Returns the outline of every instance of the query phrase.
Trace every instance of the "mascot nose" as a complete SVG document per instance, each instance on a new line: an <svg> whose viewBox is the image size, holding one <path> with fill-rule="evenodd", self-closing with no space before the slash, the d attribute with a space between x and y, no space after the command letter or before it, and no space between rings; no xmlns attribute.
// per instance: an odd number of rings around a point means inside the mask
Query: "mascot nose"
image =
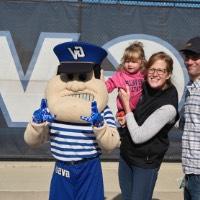
<svg viewBox="0 0 200 200"><path fill-rule="evenodd" d="M72 82L68 82L66 85L67 90L69 90L70 92L70 90L75 92L85 90L86 87L84 83L79 81L70 81Z"/></svg>

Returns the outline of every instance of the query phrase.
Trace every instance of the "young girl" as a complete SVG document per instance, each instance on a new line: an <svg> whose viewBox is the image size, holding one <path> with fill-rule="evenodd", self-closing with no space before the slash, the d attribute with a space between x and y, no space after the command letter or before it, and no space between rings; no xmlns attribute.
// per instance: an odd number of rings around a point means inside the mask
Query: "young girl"
<svg viewBox="0 0 200 200"><path fill-rule="evenodd" d="M140 42L133 42L126 48L122 58L121 63L118 68L116 72L105 82L109 94L110 93L116 88L119 90L120 88L125 89L127 84L128 88L129 86L130 96L130 104L131 110L135 111L134 110L139 99L142 93L142 83L144 79L143 70L146 62L145 58L145 54L143 48L143 44ZM117 117L121 117L125 115L123 107L121 101L117 95L117 107L118 111L117 113ZM122 121L119 121L120 125L124 125Z"/></svg>

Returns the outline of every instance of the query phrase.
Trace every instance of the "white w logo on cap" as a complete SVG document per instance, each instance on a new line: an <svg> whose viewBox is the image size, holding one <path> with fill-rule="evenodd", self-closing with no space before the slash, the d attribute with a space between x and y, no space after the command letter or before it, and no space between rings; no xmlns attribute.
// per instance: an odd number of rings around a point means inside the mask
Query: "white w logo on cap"
<svg viewBox="0 0 200 200"><path fill-rule="evenodd" d="M85 57L85 55L82 47L78 46L75 46L73 50L70 48L68 48L68 49L75 60L76 60L80 57Z"/></svg>

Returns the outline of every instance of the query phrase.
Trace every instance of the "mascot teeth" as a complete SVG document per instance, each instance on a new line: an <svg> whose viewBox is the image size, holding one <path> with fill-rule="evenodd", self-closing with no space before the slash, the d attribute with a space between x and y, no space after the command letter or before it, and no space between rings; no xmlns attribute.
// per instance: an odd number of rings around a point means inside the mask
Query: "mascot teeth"
<svg viewBox="0 0 200 200"><path fill-rule="evenodd" d="M67 95L75 98L85 99L83 100L92 101L94 100L94 96L90 94L84 93L80 93L82 94L75 94Z"/></svg>

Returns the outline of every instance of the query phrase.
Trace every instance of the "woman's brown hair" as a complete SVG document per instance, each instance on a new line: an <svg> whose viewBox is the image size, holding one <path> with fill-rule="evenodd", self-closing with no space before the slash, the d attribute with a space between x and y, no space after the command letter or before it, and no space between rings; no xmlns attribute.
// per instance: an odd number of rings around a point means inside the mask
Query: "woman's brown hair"
<svg viewBox="0 0 200 200"><path fill-rule="evenodd" d="M166 65L166 72L167 70L168 74L172 74L173 70L173 59L170 57L172 56L170 56L164 52L159 52L155 53L151 56L147 62L146 67L147 71L157 60L161 60L165 61ZM168 79L168 84L171 84L171 79Z"/></svg>

